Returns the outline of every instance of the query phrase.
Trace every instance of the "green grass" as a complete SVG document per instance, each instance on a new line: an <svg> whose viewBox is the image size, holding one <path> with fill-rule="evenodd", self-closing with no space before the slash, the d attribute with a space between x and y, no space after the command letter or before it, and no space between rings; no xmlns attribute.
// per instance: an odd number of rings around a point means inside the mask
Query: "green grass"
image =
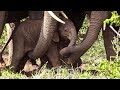
<svg viewBox="0 0 120 90"><path fill-rule="evenodd" d="M106 57L103 41L102 33L101 31L97 40L93 45L81 58L83 61L83 63L86 63L86 71L83 71L78 68L72 69L74 68L63 67L65 68L60 67L56 69L57 68L47 69L46 66L43 66L40 71L35 73L35 74L30 77L28 77L24 75L19 73L15 74L9 71L10 70L5 70L1 71L0 79L113 79L118 78L119 80L120 76L120 62L119 58L116 58L116 61L113 62L113 61L108 62L106 59ZM85 33L85 32L87 28L86 19L85 21L82 28L81 29L81 33ZM98 72L95 74L90 71L95 70ZM82 39L80 37L79 40L77 43L81 42Z"/></svg>

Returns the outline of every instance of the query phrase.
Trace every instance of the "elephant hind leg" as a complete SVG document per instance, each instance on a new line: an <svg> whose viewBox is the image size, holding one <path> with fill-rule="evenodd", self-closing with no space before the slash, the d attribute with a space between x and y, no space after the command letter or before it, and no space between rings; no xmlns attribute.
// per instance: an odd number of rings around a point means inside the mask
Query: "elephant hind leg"
<svg viewBox="0 0 120 90"><path fill-rule="evenodd" d="M111 30L110 29L109 25L108 27L107 25L106 30L103 31L104 44L106 52L107 60L113 60L115 59L110 56L116 56L116 52L114 51L112 41L114 36L114 32Z"/></svg>
<svg viewBox="0 0 120 90"><path fill-rule="evenodd" d="M59 54L57 47L57 43L53 42L51 42L51 45L49 49L48 50L47 55L49 59L49 60L54 68L55 67L62 65L61 64L61 63L59 59L60 59Z"/></svg>
<svg viewBox="0 0 120 90"><path fill-rule="evenodd" d="M40 69L45 63L46 65L46 67L50 69L51 68L53 67L51 62L49 60L48 56L45 54L40 58L41 62Z"/></svg>
<svg viewBox="0 0 120 90"><path fill-rule="evenodd" d="M16 72L20 72L20 70L23 70L26 63L29 58L25 55L21 60L18 65L16 71Z"/></svg>

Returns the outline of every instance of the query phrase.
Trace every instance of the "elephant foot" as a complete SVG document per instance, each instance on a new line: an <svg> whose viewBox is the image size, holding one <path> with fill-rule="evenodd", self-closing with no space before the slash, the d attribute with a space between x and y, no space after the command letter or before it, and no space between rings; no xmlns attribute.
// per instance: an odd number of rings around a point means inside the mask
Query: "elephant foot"
<svg viewBox="0 0 120 90"><path fill-rule="evenodd" d="M80 59L76 60L76 61L73 65L73 67L78 67L82 65L82 61L83 60Z"/></svg>
<svg viewBox="0 0 120 90"><path fill-rule="evenodd" d="M15 75L18 71L18 70L10 65L8 66L7 66L4 68L14 73Z"/></svg>
<svg viewBox="0 0 120 90"><path fill-rule="evenodd" d="M82 64L82 60L80 58L78 59L73 62L74 61L69 59L65 60L65 63L69 66L75 67L73 68L80 67Z"/></svg>

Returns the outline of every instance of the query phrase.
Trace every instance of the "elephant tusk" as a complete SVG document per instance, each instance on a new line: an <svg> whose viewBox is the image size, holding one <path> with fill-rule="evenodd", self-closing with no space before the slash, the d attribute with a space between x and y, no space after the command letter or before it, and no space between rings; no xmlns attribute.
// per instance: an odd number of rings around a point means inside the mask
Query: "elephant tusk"
<svg viewBox="0 0 120 90"><path fill-rule="evenodd" d="M68 19L67 15L62 11L60 11L61 14L67 19Z"/></svg>
<svg viewBox="0 0 120 90"><path fill-rule="evenodd" d="M61 23L65 24L66 23L59 18L51 11L47 11L54 19Z"/></svg>

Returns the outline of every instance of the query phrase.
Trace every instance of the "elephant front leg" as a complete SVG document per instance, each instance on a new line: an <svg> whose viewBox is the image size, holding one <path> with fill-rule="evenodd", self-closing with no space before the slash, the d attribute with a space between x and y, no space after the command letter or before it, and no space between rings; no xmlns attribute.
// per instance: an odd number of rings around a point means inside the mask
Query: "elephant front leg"
<svg viewBox="0 0 120 90"><path fill-rule="evenodd" d="M4 11L0 11L0 37L1 37L5 23L6 19L6 13L8 12Z"/></svg>
<svg viewBox="0 0 120 90"><path fill-rule="evenodd" d="M110 57L112 56L116 56L116 52L114 51L112 41L113 41L114 33L110 28L108 25L106 28L107 29L103 31L104 44L107 58L107 60L114 60L115 58Z"/></svg>
<svg viewBox="0 0 120 90"><path fill-rule="evenodd" d="M57 43L56 43L52 41L47 53L47 55L49 59L49 60L54 68L55 67L62 65L61 64L60 59L59 55L60 55L57 48Z"/></svg>
<svg viewBox="0 0 120 90"><path fill-rule="evenodd" d="M18 71L17 68L18 70L18 66L19 64L21 59L23 58L24 54L24 38L23 40L24 37L19 33L18 33L14 35L13 40L13 51L12 60L10 65L11 69L13 72L17 72Z"/></svg>

